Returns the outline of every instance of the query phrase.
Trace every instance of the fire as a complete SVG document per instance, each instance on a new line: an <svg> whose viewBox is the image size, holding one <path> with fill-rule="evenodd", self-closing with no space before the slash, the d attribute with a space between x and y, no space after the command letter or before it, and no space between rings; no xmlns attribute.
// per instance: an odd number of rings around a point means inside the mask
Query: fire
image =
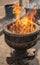
<svg viewBox="0 0 40 65"><path fill-rule="evenodd" d="M15 4L14 2L13 9L13 14L16 14L16 19L19 19L20 16L19 15L21 12L21 7L20 7L18 2L16 2Z"/></svg>
<svg viewBox="0 0 40 65"><path fill-rule="evenodd" d="M13 13L15 13L17 21L10 26L10 30L14 33L25 34L26 34L35 30L34 22L32 21L36 18L33 17L36 15L36 7L34 5L34 9L30 11L29 10L27 14L26 14L20 19L21 8L18 3L16 3L14 4Z"/></svg>

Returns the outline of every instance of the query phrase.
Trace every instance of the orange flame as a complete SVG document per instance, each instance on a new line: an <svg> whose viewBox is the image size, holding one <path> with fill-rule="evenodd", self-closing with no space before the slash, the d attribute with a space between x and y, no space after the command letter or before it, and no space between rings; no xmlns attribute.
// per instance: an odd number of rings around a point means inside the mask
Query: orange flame
<svg viewBox="0 0 40 65"><path fill-rule="evenodd" d="M10 26L10 30L14 33L26 34L35 30L34 24L33 20L35 15L36 15L36 10L35 5L33 9L34 10L28 11L28 13L23 16L21 20L20 18L21 8L18 3L15 3L14 6L13 13L15 13L17 21L16 21L14 25L14 23Z"/></svg>
<svg viewBox="0 0 40 65"><path fill-rule="evenodd" d="M16 19L19 19L20 16L19 16L21 12L21 8L18 3L17 1L15 4L14 2L13 9L13 14L16 14Z"/></svg>

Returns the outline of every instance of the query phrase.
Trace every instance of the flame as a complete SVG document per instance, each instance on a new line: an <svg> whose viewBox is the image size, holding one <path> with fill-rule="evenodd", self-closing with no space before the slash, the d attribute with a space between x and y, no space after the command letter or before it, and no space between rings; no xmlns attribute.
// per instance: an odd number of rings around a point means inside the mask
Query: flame
<svg viewBox="0 0 40 65"><path fill-rule="evenodd" d="M20 16L19 15L21 12L21 7L20 7L18 2L16 2L15 4L14 2L13 9L13 14L16 14L16 19L19 19Z"/></svg>
<svg viewBox="0 0 40 65"><path fill-rule="evenodd" d="M21 8L18 3L16 3L14 4L13 13L15 13L17 21L16 21L14 25L14 23L10 26L10 30L14 33L26 34L35 30L34 22L32 21L36 18L33 17L36 15L36 6L33 7L33 10L27 12L29 13L26 14L20 19Z"/></svg>

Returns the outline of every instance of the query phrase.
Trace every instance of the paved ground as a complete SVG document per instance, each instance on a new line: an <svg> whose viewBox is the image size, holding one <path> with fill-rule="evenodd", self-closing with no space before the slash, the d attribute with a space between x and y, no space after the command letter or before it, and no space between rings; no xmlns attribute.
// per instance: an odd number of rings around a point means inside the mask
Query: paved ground
<svg viewBox="0 0 40 65"><path fill-rule="evenodd" d="M9 51L10 53L10 48L5 44L4 40L4 36L3 34L0 38L0 65L7 65L6 60L5 62L7 55L8 57Z"/></svg>

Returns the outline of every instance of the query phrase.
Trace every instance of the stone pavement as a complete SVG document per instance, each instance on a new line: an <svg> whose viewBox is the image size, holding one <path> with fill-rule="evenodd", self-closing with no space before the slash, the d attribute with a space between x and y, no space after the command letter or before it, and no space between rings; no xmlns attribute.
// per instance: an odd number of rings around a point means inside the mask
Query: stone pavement
<svg viewBox="0 0 40 65"><path fill-rule="evenodd" d="M0 65L7 65L6 61L6 57L9 56L10 50L10 49L6 44L4 40L4 35L0 36Z"/></svg>

